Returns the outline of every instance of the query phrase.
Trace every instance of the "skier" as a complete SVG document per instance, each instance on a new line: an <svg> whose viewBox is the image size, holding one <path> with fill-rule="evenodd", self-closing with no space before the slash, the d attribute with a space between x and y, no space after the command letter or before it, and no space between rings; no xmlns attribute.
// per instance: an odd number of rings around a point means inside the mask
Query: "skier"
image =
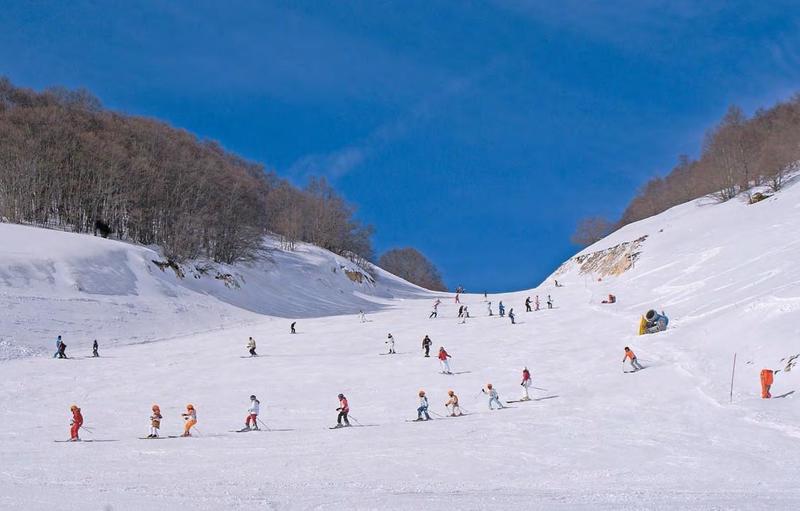
<svg viewBox="0 0 800 511"><path fill-rule="evenodd" d="M292 334L296 334L296 328L295 330L296 322L297 321L293 322L292 322L290 326L290 333Z"/></svg>
<svg viewBox="0 0 800 511"><path fill-rule="evenodd" d="M92 352L92 356L95 358L99 357L99 348L98 341L95 339L93 342Z"/></svg>
<svg viewBox="0 0 800 511"><path fill-rule="evenodd" d="M531 312L532 310L531 304L531 300L530 296L528 296L525 301L526 312Z"/></svg>
<svg viewBox="0 0 800 511"><path fill-rule="evenodd" d="M488 303L488 314L489 316L493 316L492 307L492 303L490 300Z"/></svg>
<svg viewBox="0 0 800 511"><path fill-rule="evenodd" d="M469 318L470 317L468 309L468 306L464 306L464 316L465 318Z"/></svg>
<svg viewBox="0 0 800 511"><path fill-rule="evenodd" d="M336 428L340 428L343 427L342 420L344 421L344 426L349 427L351 426L348 419L349 409L348 402L344 395L340 393L338 396L340 406L336 409L339 413L337 420L337 424Z"/></svg>
<svg viewBox="0 0 800 511"><path fill-rule="evenodd" d="M452 358L451 357L442 346L439 348L438 357L442 370L442 374L452 374L449 365L448 358Z"/></svg>
<svg viewBox="0 0 800 511"><path fill-rule="evenodd" d="M553 307L553 302L551 297L548 293L547 300L547 305L548 309L552 309Z"/></svg>
<svg viewBox="0 0 800 511"><path fill-rule="evenodd" d="M438 307L441 303L441 300L437 298L438 299L434 302L433 309L433 310L430 315L429 318L430 319L438 317Z"/></svg>
<svg viewBox="0 0 800 511"><path fill-rule="evenodd" d="M450 416L453 417L461 416L462 414L459 404L458 396L454 392L453 390L448 390L449 400L445 404L446 408L452 406Z"/></svg>
<svg viewBox="0 0 800 511"><path fill-rule="evenodd" d="M529 395L529 391L528 390L531 385L531 376L529 371L527 367L524 367L522 374L522 380L521 385L523 389L522 394L521 401L527 401L531 399Z"/></svg>
<svg viewBox="0 0 800 511"><path fill-rule="evenodd" d="M395 350L394 348L395 344L395 340L392 335L393 334L389 333L387 341L384 343L388 345L389 350L387 354L395 354Z"/></svg>
<svg viewBox="0 0 800 511"><path fill-rule="evenodd" d="M459 316L462 318L459 324L463 324L466 323L466 319L469 317L468 312L466 307L464 307L464 310L462 315Z"/></svg>
<svg viewBox="0 0 800 511"><path fill-rule="evenodd" d="M463 315L464 309L464 307L465 306L461 305L458 310L458 316L460 319Z"/></svg>
<svg viewBox="0 0 800 511"><path fill-rule="evenodd" d="M53 356L53 358L57 358L58 356L60 359L59 355L61 351L62 338L61 335L57 335L56 346L56 351Z"/></svg>
<svg viewBox="0 0 800 511"><path fill-rule="evenodd" d="M432 341L427 334L425 336L422 342L422 347L425 353L424 357L429 357L429 352L432 345Z"/></svg>
<svg viewBox="0 0 800 511"><path fill-rule="evenodd" d="M255 395L250 395L250 404L248 410L248 414L246 418L245 426L242 431L255 430L259 430L257 419L259 412L260 406L260 402Z"/></svg>
<svg viewBox="0 0 800 511"><path fill-rule="evenodd" d="M511 308L509 312L508 316L511 321L512 324L515 324L515 316L513 310L513 308Z"/></svg>
<svg viewBox="0 0 800 511"><path fill-rule="evenodd" d="M72 419L70 423L71 426L70 431L70 441L80 441L79 434L79 429L81 428L84 421L80 408L74 404L70 408L73 415Z"/></svg>
<svg viewBox="0 0 800 511"><path fill-rule="evenodd" d="M540 309L540 304L538 295L535 295L534 306L535 311L539 311Z"/></svg>
<svg viewBox="0 0 800 511"><path fill-rule="evenodd" d="M258 356L256 352L256 341L252 338L254 337L249 337L249 339L246 346L249 352L251 357L255 357Z"/></svg>
<svg viewBox="0 0 800 511"><path fill-rule="evenodd" d="M431 419L428 413L428 401L424 390L420 390L418 394L420 400L420 404L417 410L418 416L417 421L423 421L422 415L424 414L426 421Z"/></svg>
<svg viewBox="0 0 800 511"><path fill-rule="evenodd" d="M498 393L493 387L492 383L488 383L485 389L481 389L481 392L489 396L489 406L490 410L494 409L492 405L494 403L496 403L499 410L506 407L500 402Z"/></svg>
<svg viewBox="0 0 800 511"><path fill-rule="evenodd" d="M762 390L761 395L762 399L769 399L772 397L770 391L772 385L774 381L774 371L769 369L763 369L760 374L761 386Z"/></svg>
<svg viewBox="0 0 800 511"><path fill-rule="evenodd" d="M160 411L160 407L156 404L152 405L152 413L150 417L151 424L150 429L150 433L146 438L158 438L161 421L163 417L162 416Z"/></svg>
<svg viewBox="0 0 800 511"><path fill-rule="evenodd" d="M360 317L360 321L361 323L365 323L367 321L364 313L363 310L361 310L359 311Z"/></svg>
<svg viewBox="0 0 800 511"><path fill-rule="evenodd" d="M65 351L67 347L67 345L62 341L61 340L58 349L58 358L62 359L66 359L68 358Z"/></svg>
<svg viewBox="0 0 800 511"><path fill-rule="evenodd" d="M638 361L637 357L634 353L627 345L624 349L623 365L627 359L630 359L630 364L634 371L636 371L644 368Z"/></svg>
<svg viewBox="0 0 800 511"><path fill-rule="evenodd" d="M504 306L502 301L500 301L498 306L500 318L505 316L505 306Z"/></svg>
<svg viewBox="0 0 800 511"><path fill-rule="evenodd" d="M181 436L186 437L192 436L190 432L191 428L197 424L197 417L195 407L191 404L187 404L185 413L181 414L185 421L184 432Z"/></svg>
<svg viewBox="0 0 800 511"><path fill-rule="evenodd" d="M460 300L460 294L458 291L455 296L455 303L461 303Z"/></svg>

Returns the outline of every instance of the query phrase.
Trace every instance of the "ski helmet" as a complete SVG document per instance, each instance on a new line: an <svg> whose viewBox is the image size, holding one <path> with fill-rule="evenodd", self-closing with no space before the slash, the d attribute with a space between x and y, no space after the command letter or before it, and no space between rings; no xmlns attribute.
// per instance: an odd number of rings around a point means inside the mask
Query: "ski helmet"
<svg viewBox="0 0 800 511"><path fill-rule="evenodd" d="M159 405L155 404L152 406L152 410L155 411L160 411Z"/></svg>
<svg viewBox="0 0 800 511"><path fill-rule="evenodd" d="M193 411L194 407L193 404L187 404L186 408L188 409L192 409Z"/></svg>
<svg viewBox="0 0 800 511"><path fill-rule="evenodd" d="M493 387L491 383L488 383L487 386L487 388L492 389Z"/></svg>
<svg viewBox="0 0 800 511"><path fill-rule="evenodd" d="M448 390L448 392L447 392L449 396L453 396L454 395L454 391L452 390Z"/></svg>
<svg viewBox="0 0 800 511"><path fill-rule="evenodd" d="M70 406L70 410L74 410L78 409L78 406L74 404Z"/></svg>
<svg viewBox="0 0 800 511"><path fill-rule="evenodd" d="M250 398L251 400L255 400L257 399L256 396L257 395L251 395Z"/></svg>
<svg viewBox="0 0 800 511"><path fill-rule="evenodd" d="M338 393L338 398L340 399L344 398L344 395L340 393L339 395Z"/></svg>
<svg viewBox="0 0 800 511"><path fill-rule="evenodd" d="M425 391L424 390L420 390L418 395L421 397L425 395Z"/></svg>

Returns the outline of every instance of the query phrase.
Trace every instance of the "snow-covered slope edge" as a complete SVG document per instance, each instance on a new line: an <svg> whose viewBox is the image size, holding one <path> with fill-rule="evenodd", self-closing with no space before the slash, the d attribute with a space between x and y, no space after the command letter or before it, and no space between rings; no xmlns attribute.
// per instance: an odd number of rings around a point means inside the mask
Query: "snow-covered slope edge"
<svg viewBox="0 0 800 511"><path fill-rule="evenodd" d="M569 296L589 307L592 312L615 317L627 323L628 341L664 355L663 362L676 363L703 382L698 386L719 402L728 400L733 355L737 352L738 364L733 396L739 390L750 399L757 394L759 373L764 367L783 371L776 378L776 386L790 393L800 385L800 370L791 371L790 358L800 353L800 182L796 177L782 191L763 201L750 205L743 197L723 203L704 198L677 206L661 214L626 226L582 251L561 266L542 286L551 287L556 278L572 291ZM654 336L636 337L638 317L650 308L665 311L670 318L670 330ZM611 305L600 304L608 294L614 294L619 302Z"/></svg>
<svg viewBox="0 0 800 511"><path fill-rule="evenodd" d="M312 245L301 244L293 251L283 251L274 239L266 238L263 255L251 262L229 265L195 262L182 265L178 270L157 264L165 259L150 248L90 236L9 224L0 224L0 307L4 312L0 317L0 360L33 354L53 349L55 335L63 334L71 349L84 348L96 338L104 345L143 342L263 320L264 315L295 318L373 311L386 305L390 299L427 295L425 291L377 268L374 281L367 277L364 271L346 259Z"/></svg>

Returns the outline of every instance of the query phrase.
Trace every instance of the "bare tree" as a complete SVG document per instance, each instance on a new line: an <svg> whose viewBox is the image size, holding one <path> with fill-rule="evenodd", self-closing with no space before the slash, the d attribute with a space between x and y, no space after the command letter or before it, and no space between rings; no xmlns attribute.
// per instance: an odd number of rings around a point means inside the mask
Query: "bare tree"
<svg viewBox="0 0 800 511"><path fill-rule="evenodd" d="M581 219L570 239L573 244L583 247L590 245L610 234L614 229L614 223L602 217L596 216L592 216Z"/></svg>
<svg viewBox="0 0 800 511"><path fill-rule="evenodd" d="M383 254L378 261L378 265L387 271L419 286L434 291L446 291L447 289L437 268L424 255L414 248L407 247L403 248L392 249Z"/></svg>

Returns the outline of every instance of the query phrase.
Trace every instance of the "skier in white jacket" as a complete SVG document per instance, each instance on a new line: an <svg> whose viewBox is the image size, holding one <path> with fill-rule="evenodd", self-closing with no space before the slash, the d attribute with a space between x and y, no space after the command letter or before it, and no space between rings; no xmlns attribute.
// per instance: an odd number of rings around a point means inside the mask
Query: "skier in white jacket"
<svg viewBox="0 0 800 511"><path fill-rule="evenodd" d="M250 395L250 404L248 410L245 427L242 431L253 430L259 430L257 419L260 409L260 402L255 395Z"/></svg>
<svg viewBox="0 0 800 511"><path fill-rule="evenodd" d="M249 352L251 357L255 357L258 356L256 352L256 341L252 338L254 337L249 337L246 347L247 348Z"/></svg>
<svg viewBox="0 0 800 511"><path fill-rule="evenodd" d="M494 409L492 405L496 403L499 410L506 407L500 402L498 393L493 387L492 383L488 383L485 389L480 390L489 396L489 406L490 410Z"/></svg>

